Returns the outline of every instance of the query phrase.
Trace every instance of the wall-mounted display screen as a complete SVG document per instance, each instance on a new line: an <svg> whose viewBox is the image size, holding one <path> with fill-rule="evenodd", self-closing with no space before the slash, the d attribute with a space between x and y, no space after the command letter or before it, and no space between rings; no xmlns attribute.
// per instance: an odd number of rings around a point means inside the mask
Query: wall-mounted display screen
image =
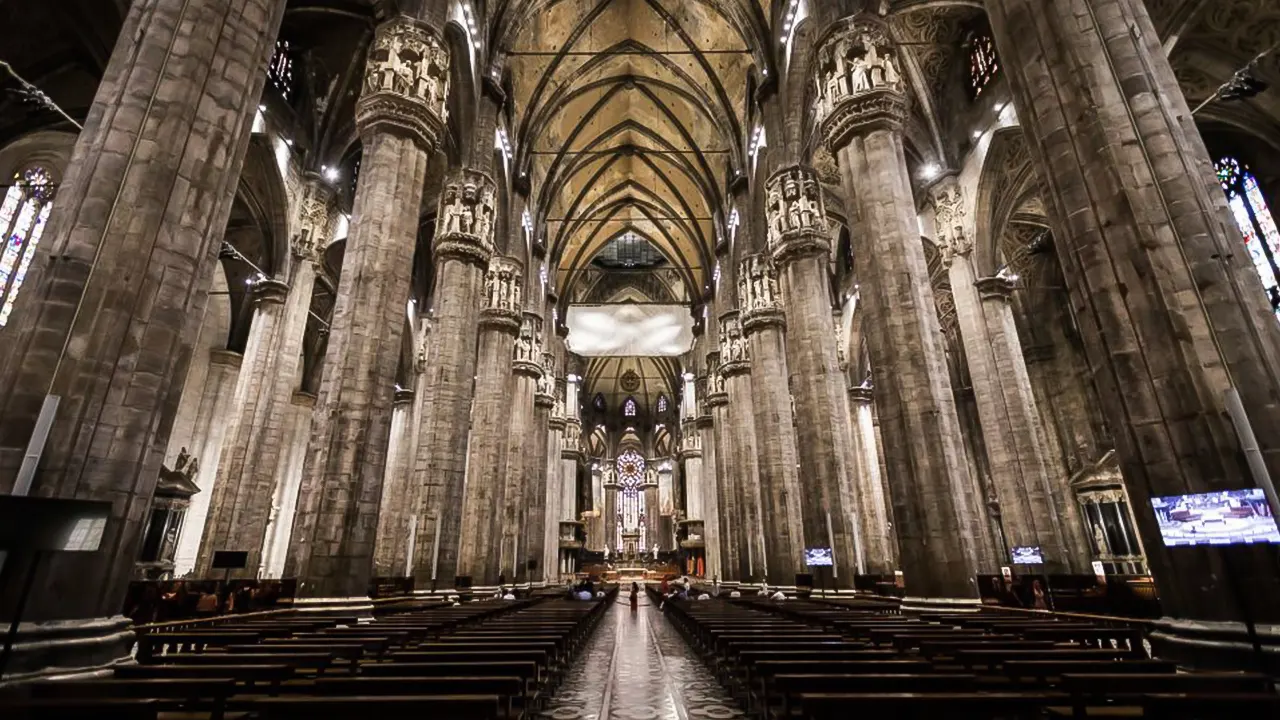
<svg viewBox="0 0 1280 720"><path fill-rule="evenodd" d="M1011 560L1012 564L1043 564L1044 560L1042 550L1040 546L1016 546L1011 549Z"/></svg>
<svg viewBox="0 0 1280 720"><path fill-rule="evenodd" d="M1263 491L1258 488L1206 493L1153 497L1150 502L1156 515L1164 544L1169 547L1204 545L1226 545L1264 543L1280 543L1280 529Z"/></svg>
<svg viewBox="0 0 1280 720"><path fill-rule="evenodd" d="M808 567L828 566L833 566L833 555L831 548L805 548L805 562Z"/></svg>

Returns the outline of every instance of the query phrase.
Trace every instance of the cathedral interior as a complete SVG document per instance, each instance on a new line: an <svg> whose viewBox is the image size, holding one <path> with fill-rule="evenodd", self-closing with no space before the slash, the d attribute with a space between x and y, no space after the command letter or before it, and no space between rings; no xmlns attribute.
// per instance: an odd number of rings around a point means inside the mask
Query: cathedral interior
<svg viewBox="0 0 1280 720"><path fill-rule="evenodd" d="M0 664L0 688L146 666L165 636L219 659L214 637L253 627L233 615L262 612L262 623L459 617L495 630L570 619L588 630L550 706L528 705L528 717L737 717L744 698L703 665L707 627L754 613L809 628L832 612L969 628L962 616L1036 617L1069 644L1079 622L1123 636L1149 663L1280 675L1280 545L1273 478L1280 474L1280 43L1280 5L1264 0L106 0L0 4L0 533L0 632L11 625ZM986 652L1107 652L1109 639L1092 648L989 646ZM258 718L290 717L284 703L249 709ZM814 701L803 717L837 717Z"/></svg>

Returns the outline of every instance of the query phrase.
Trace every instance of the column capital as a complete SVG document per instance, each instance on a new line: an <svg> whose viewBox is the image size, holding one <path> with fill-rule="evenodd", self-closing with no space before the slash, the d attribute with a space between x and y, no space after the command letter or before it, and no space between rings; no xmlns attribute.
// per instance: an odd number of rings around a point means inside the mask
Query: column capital
<svg viewBox="0 0 1280 720"><path fill-rule="evenodd" d="M493 256L489 261L484 280L484 305L481 311L480 323L482 327L488 327L513 334L519 333L522 325L521 298L522 289L523 267L516 259L506 256Z"/></svg>
<svg viewBox="0 0 1280 720"><path fill-rule="evenodd" d="M949 267L956 256L967 258L973 250L972 242L966 230L968 213L966 208L964 191L954 175L950 175L935 183L929 189L929 201L934 210L936 235L935 242L941 254L944 265Z"/></svg>
<svg viewBox="0 0 1280 720"><path fill-rule="evenodd" d="M708 374L708 403L713 395L724 392L723 379L750 372L750 350L745 338L738 311L730 311L720 315L720 340L719 365Z"/></svg>
<svg viewBox="0 0 1280 720"><path fill-rule="evenodd" d="M210 362L215 365L219 365L239 369L243 364L243 354L231 350L219 348L210 349Z"/></svg>
<svg viewBox="0 0 1280 720"><path fill-rule="evenodd" d="M496 186L491 176L484 172L468 168L460 168L448 179L441 194L433 249L438 258L453 258L487 267L494 254L494 230L496 214Z"/></svg>
<svg viewBox="0 0 1280 720"><path fill-rule="evenodd" d="M397 386L394 391L393 404L396 405L406 405L413 402L415 395L415 391L411 389L399 387Z"/></svg>
<svg viewBox="0 0 1280 720"><path fill-rule="evenodd" d="M700 435L696 430L693 423L683 423L682 428L681 444L678 453L678 459L683 460L702 457L702 439Z"/></svg>
<svg viewBox="0 0 1280 720"><path fill-rule="evenodd" d="M761 253L746 256L741 262L738 271L738 297L742 329L747 335L769 327L785 327L785 314L782 307L781 298L777 280L777 271L771 256Z"/></svg>
<svg viewBox="0 0 1280 720"><path fill-rule="evenodd" d="M584 458L584 454L580 448L581 434L581 422L575 418L566 418L565 421L563 439L563 447L561 453L561 459L573 460L581 462Z"/></svg>
<svg viewBox="0 0 1280 720"><path fill-rule="evenodd" d="M429 153L436 149L446 127L450 61L449 51L441 35L435 28L406 16L396 16L377 26L367 59L364 86L355 111L356 125L362 137L385 132L407 136Z"/></svg>
<svg viewBox="0 0 1280 720"><path fill-rule="evenodd" d="M817 101L816 108L821 135L833 153L847 145L853 137L879 129L901 129L907 113L906 87L900 72L895 47L884 24L877 18L867 14L860 14L838 22L829 29L820 44L816 66Z"/></svg>
<svg viewBox="0 0 1280 720"><path fill-rule="evenodd" d="M336 212L335 200L336 194L335 189L317 173L307 172L298 204L297 217L297 229L291 243L292 254L297 258L315 263L320 262L322 255L329 243L333 227L333 217Z"/></svg>
<svg viewBox="0 0 1280 720"><path fill-rule="evenodd" d="M514 373L539 380L543 378L544 374L542 364L542 319L540 315L530 312L524 312L521 316L519 333L513 346L512 356L513 368Z"/></svg>
<svg viewBox="0 0 1280 720"><path fill-rule="evenodd" d="M563 403L559 398L556 379L554 373L554 354L544 350L535 395L535 407L551 409L552 415L559 413L563 418Z"/></svg>
<svg viewBox="0 0 1280 720"><path fill-rule="evenodd" d="M250 291L253 302L259 306L271 304L280 305L284 303L291 287L286 283L272 278L260 278L250 284Z"/></svg>
<svg viewBox="0 0 1280 720"><path fill-rule="evenodd" d="M843 310L838 307L832 309L834 331L836 340L836 355L839 368L843 371L847 369L849 364L847 346L848 342L848 337L843 320Z"/></svg>
<svg viewBox="0 0 1280 720"><path fill-rule="evenodd" d="M697 421L697 426L699 430L714 428L714 420L710 413L698 416ZM727 403L727 397L726 395L724 401L722 405Z"/></svg>
<svg viewBox="0 0 1280 720"><path fill-rule="evenodd" d="M795 165L781 169L766 181L766 216L768 224L768 246L776 262L784 263L796 258L813 255L827 255L830 251L830 242L821 188L816 171L806 165Z"/></svg>
<svg viewBox="0 0 1280 720"><path fill-rule="evenodd" d="M1014 280L1002 275L997 275L991 277L981 278L975 281L974 286L978 291L982 300L991 300L1008 301L1016 286Z"/></svg>

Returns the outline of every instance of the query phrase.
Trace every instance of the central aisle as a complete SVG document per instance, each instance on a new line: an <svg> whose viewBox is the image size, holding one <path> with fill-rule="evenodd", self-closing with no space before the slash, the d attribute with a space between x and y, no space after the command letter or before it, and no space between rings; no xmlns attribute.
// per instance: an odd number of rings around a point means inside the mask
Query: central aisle
<svg viewBox="0 0 1280 720"><path fill-rule="evenodd" d="M586 650L569 671L564 683L540 716L560 720L670 720L739 718L745 715L720 686L658 610L642 595L640 608L634 614L627 604L625 594L619 594L620 600L608 611Z"/></svg>

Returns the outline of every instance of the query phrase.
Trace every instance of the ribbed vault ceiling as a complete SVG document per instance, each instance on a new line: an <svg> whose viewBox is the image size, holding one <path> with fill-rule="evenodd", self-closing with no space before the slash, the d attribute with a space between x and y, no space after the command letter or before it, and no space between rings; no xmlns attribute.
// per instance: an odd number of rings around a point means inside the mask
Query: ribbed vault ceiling
<svg viewBox="0 0 1280 720"><path fill-rule="evenodd" d="M716 242L715 217L725 212L724 183L741 156L748 70L752 66L753 28L759 26L742 0L551 0L532 3L508 33L513 82L519 170L529 178L535 215L544 222L558 290L571 293L594 256L613 239L631 231L649 240L681 274L687 288L708 286Z"/></svg>

